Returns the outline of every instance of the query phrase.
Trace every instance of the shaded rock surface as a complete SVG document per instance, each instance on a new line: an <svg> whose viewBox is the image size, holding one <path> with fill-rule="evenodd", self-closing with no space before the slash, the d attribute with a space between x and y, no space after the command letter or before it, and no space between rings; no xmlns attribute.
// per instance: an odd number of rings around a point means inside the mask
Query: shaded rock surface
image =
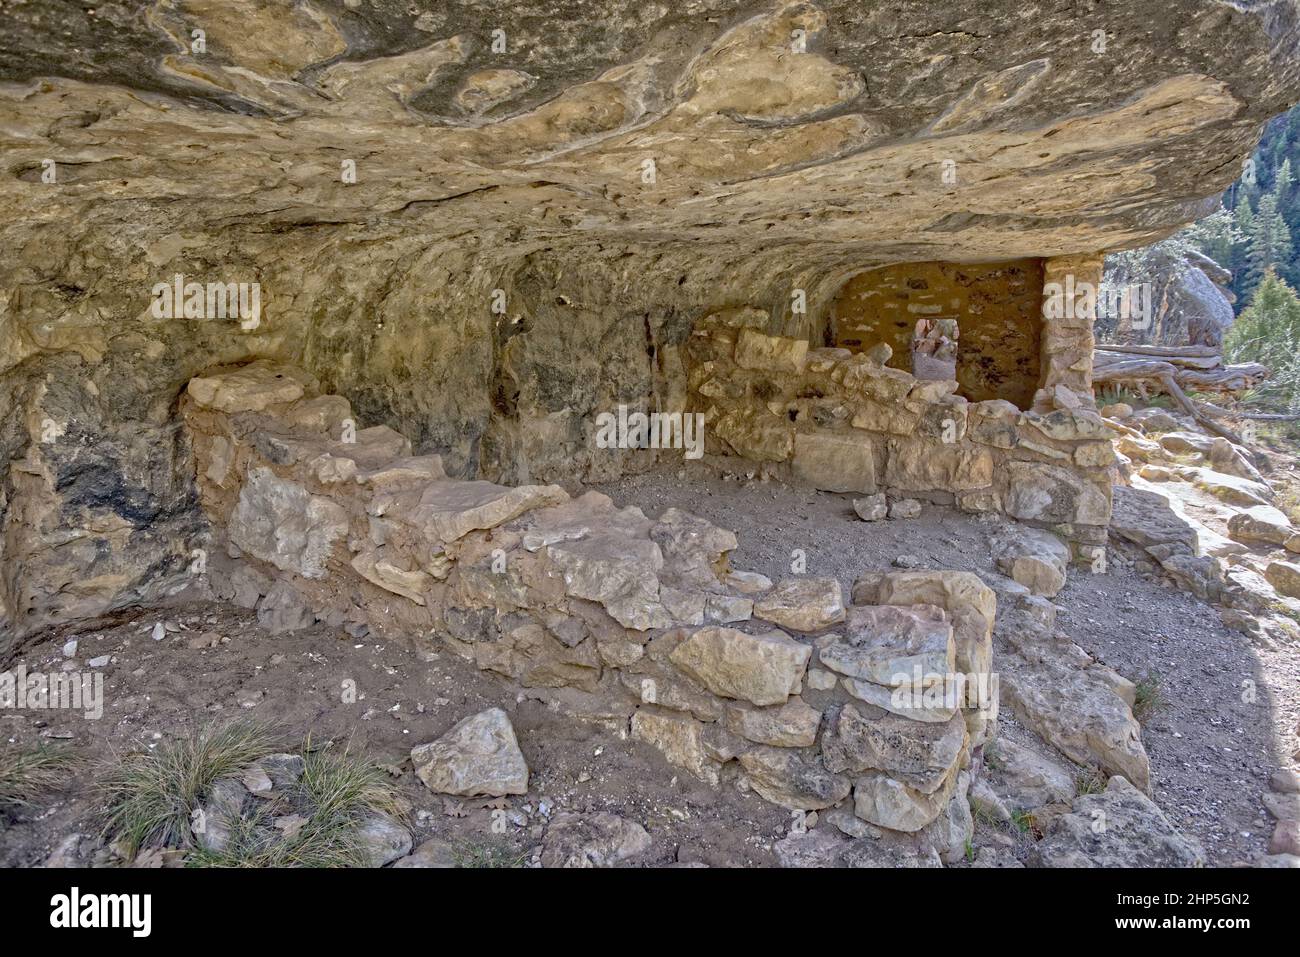
<svg viewBox="0 0 1300 957"><path fill-rule="evenodd" d="M411 853L412 846L412 837L410 831L403 825L386 814L376 813L364 819L359 825L357 839L367 867L382 867Z"/></svg>
<svg viewBox="0 0 1300 957"><path fill-rule="evenodd" d="M787 868L937 868L943 866L937 851L932 846L905 836L886 836L881 834L853 839L830 827L819 827L813 830L792 833L777 843L774 848L781 866Z"/></svg>
<svg viewBox="0 0 1300 957"><path fill-rule="evenodd" d="M1207 0L1175 0L1167 17L1178 28L1152 35L1146 10L1109 0L1089 19L1063 0L1023 17L1019 3L905 3L865 13L848 0L812 4L570 5L558 30L551 5L454 2L421 12L392 4L108 2L69 10L51 0L34 0L8 11L0 67L5 261L0 266L0 543L0 631L19 633L164 597L189 583L192 552L207 543L175 400L191 379L221 365L265 358L301 364L364 416L410 436L414 453L440 455L448 475L515 486L611 477L640 466L636 450L595 447L596 413L686 392L681 352L698 318L748 302L759 317L748 329L790 342L746 341L745 364L809 370L834 294L850 272L888 263L1080 255L1150 243L1208 211L1255 142L1261 122L1292 105L1300 88L1295 4L1237 7ZM857 475L843 475L823 436L802 458L814 482L937 481L982 492L970 502L991 505L989 454L897 435L879 457L855 443ZM1022 519L1104 523L1105 499L1035 465L999 505ZM258 284L255 315L154 314L155 288L176 278L203 284ZM758 456L795 447L779 415L747 417L731 431ZM195 389L235 416L292 396L294 384L254 382L236 399L200 384ZM1087 384L1082 369L1044 387L1065 404ZM1100 61L1123 56L1125 70L1098 69L1089 51L1098 22L1108 33ZM341 417L316 408L317 420L338 440ZM1052 350L1087 333L1072 329L1047 343ZM807 310L792 309L791 288L806 292ZM507 40L504 51L482 38L497 28ZM951 158L958 179L945 185L942 158ZM321 470L349 469L332 451Z"/></svg>
<svg viewBox="0 0 1300 957"><path fill-rule="evenodd" d="M549 823L543 839L541 861L542 867L581 868L608 867L629 861L650 848L651 839L643 826L608 812L599 812L592 815L564 813L558 815Z"/></svg>
<svg viewBox="0 0 1300 957"><path fill-rule="evenodd" d="M1123 775L1145 791L1150 782L1150 763L1141 739L1141 730L1128 702L1118 695L1108 677L1093 668L1079 668L1062 661L1046 658L1037 664L1025 664L1012 660L1005 661L1001 687L1011 708L1020 720L1071 759L1083 765L1096 765L1111 775Z"/></svg>

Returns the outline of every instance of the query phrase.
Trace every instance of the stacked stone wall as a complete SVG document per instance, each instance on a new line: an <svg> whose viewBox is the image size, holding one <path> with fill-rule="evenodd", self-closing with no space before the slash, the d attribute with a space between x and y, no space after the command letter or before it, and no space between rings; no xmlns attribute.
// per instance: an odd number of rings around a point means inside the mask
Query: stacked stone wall
<svg viewBox="0 0 1300 957"><path fill-rule="evenodd" d="M972 826L966 797L983 745L995 732L998 698L991 656L995 594L973 574L941 571L864 573L847 604L839 581L799 576L777 583L729 566L736 535L675 507L654 519L592 491L575 498L557 486L509 486L447 478L437 456L412 456L409 441L388 427L358 428L345 398L318 394L314 379L295 369L260 362L195 378L180 405L193 444L201 503L213 526L210 582L218 596L256 609L262 624L280 632L323 621L350 631L456 652L523 692L653 746L670 762L710 784L743 786L795 812L828 812L871 859L940 862L962 854Z"/></svg>
<svg viewBox="0 0 1300 957"><path fill-rule="evenodd" d="M767 335L765 312L741 308L710 315L696 325L687 348L688 407L705 415L707 448L712 453L759 461L784 478L828 491L868 494L883 491L954 505L967 512L998 512L1027 523L1054 530L1075 545L1077 558L1088 560L1104 544L1111 506L1112 434L1090 403L1071 391L1061 407L1025 412L1003 398L971 402L957 394L958 382L922 379L887 364L892 350L880 344L858 354L842 348L813 348L808 341ZM1085 387L1087 376L1061 364L1068 346L1082 347L1083 331L1057 333L1044 323L1044 352L1051 351L1052 386L1064 397L1068 389Z"/></svg>

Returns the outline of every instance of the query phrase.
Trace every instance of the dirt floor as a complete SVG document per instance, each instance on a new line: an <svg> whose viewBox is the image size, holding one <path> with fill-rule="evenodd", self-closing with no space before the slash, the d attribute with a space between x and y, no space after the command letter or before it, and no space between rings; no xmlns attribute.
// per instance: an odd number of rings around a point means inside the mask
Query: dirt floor
<svg viewBox="0 0 1300 957"><path fill-rule="evenodd" d="M1134 681L1158 679L1160 702L1143 724L1143 741L1151 760L1154 799L1175 825L1200 839L1213 866L1250 860L1265 852L1273 826L1260 800L1272 770L1292 764L1300 715L1300 648L1262 649L1221 623L1217 610L1173 586L1162 576L1143 576L1112 560L1108 575L1091 575L1075 567L1058 597L1058 628L1092 656ZM731 560L734 567L761 572L775 580L789 575L796 548L806 553L807 574L837 577L847 588L866 570L892 568L899 558L920 560L917 567L968 570L984 576L996 575L987 540L995 525L946 507L927 506L918 519L863 523L852 510L852 496L831 494L748 478L718 479L700 465L683 473L641 475L601 488L621 505L637 505L652 517L677 504L737 533L740 543ZM1030 738L1004 710L1000 733ZM780 515L780 522L754 523L752 515Z"/></svg>
<svg viewBox="0 0 1300 957"><path fill-rule="evenodd" d="M791 829L790 813L726 784L716 791L666 764L656 750L562 715L448 652L431 655L324 627L276 637L260 629L250 613L214 604L134 612L113 626L87 632L58 628L26 648L18 661L34 672L63 668L65 642L75 635L79 665L105 654L105 717L94 721L66 711L0 712L0 738L15 746L59 739L87 761L64 795L0 825L0 866L37 866L79 832L73 861L110 863L96 835L95 769L115 752L148 747L215 718L247 713L285 727L289 734L351 746L395 772L395 781L411 804L416 846L433 838L451 844L467 860L535 861L546 818L560 811L611 811L646 826L654 845L641 864L772 865L772 844ZM1060 627L1088 652L1134 680L1158 675L1162 701L1144 724L1144 741L1151 758L1155 799L1176 824L1203 842L1211 864L1226 865L1262 854L1271 828L1259 798L1271 770L1288 763L1300 710L1300 649L1262 650L1222 626L1214 609L1156 580L1116 569L1097 577L1075 570L1060 597ZM735 531L741 541L732 566L779 578L789 575L795 550L803 550L809 575L835 576L848 587L863 570L889 568L903 555L923 566L993 573L986 543L991 525L945 507L927 506L919 519L863 524L852 511L850 498L743 478L727 479L697 464L623 479L600 490L653 516L676 504ZM439 736L459 719L493 705L507 709L532 773L528 796L490 801L446 799L428 792L413 775L408 751ZM505 834L492 833L492 810L506 808L511 823ZM228 638L214 647L197 647L205 631ZM1002 733L1022 738L1027 734L1007 715ZM174 627L158 642L150 634L160 620ZM355 680L358 700L345 704L344 684Z"/></svg>
<svg viewBox="0 0 1300 957"><path fill-rule="evenodd" d="M720 793L667 765L651 746L618 738L603 728L563 717L452 654L419 655L408 648L355 639L324 626L274 637L259 627L251 613L208 604L150 613L118 626L78 636L78 661L110 654L106 673L104 718L91 721L68 711L0 712L4 741L25 746L46 739L63 740L88 762L64 796L39 814L23 816L0 833L0 866L40 865L69 834L95 832L95 766L115 752L154 747L164 739L221 717L248 714L282 727L292 736L350 746L374 762L397 771L401 793L411 802L415 845L434 838L453 844L468 859L527 860L538 843L547 817L561 811L612 811L646 826L655 844L643 862L658 865L699 861L715 866L773 864L770 844L788 829L789 813L734 788ZM508 712L531 772L528 796L475 800L435 796L415 778L409 759L410 748L437 738L463 717L496 705ZM62 631L29 647L20 660L31 670L56 671L64 663ZM190 648L190 641L211 630L231 639L211 649ZM159 620L186 627L155 643L150 632ZM493 832L493 810L506 809L511 823L504 835ZM344 703L344 682L356 682L356 703ZM81 858L93 861L95 840L82 844Z"/></svg>

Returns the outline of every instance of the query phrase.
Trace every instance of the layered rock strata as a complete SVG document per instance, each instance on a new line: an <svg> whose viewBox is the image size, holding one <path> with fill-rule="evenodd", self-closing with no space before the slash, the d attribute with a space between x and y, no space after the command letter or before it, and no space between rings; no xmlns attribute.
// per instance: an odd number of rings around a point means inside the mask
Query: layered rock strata
<svg viewBox="0 0 1300 957"><path fill-rule="evenodd" d="M1146 245L1209 212L1256 142L1261 124L1300 98L1300 20L1294 0L1254 4L1171 0L1159 31L1142 5L1104 0L1082 12L1073 0L1038 3L910 0L866 9L854 0L645 5L631 0L414 3L164 0L77 5L34 0L8 7L0 47L0 245L0 656L41 627L157 600L183 585L203 528L175 400L190 379L214 365L271 359L307 369L366 416L408 435L417 453L439 455L448 476L517 485L612 478L652 456L592 454L593 417L620 404L679 412L686 398L681 351L697 318L746 304L764 311L764 334L831 343L833 302L849 280L884 267L906 289L918 262L959 283L969 264L1029 263L1023 276L1088 279L1101 251ZM956 375L977 406L994 390L1043 414L1087 391L1086 314L1042 326L994 287L958 296L963 326ZM153 290L178 280L202 287L257 286L259 310L236 320L177 302L159 315ZM1019 304L1036 280L1005 287Z"/></svg>

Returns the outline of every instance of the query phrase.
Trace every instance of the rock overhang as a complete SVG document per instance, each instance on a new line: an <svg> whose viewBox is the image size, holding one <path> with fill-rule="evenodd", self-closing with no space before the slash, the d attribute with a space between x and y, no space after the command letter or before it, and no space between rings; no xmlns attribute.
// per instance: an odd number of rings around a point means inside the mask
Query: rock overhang
<svg viewBox="0 0 1300 957"><path fill-rule="evenodd" d="M0 59L0 108L8 172L0 189L14 225L135 221L154 229L217 230L255 221L285 232L328 223L381 231L510 233L536 243L698 244L721 261L789 244L795 270L923 260L985 261L1120 248L1153 241L1207 210L1203 200L1230 184L1265 120L1300 97L1296 4L1236 6L1205 0L1163 4L1159 19L1141 4L1101 3L1082 13L1072 3L902 3L866 10L848 2L642 6L622 3L443 4L417 17L395 4L263 3L236 6L191 1L132 9L110 3L68 15L67 32L91 52L84 61L38 26L55 14L55 4L33 3L17 11ZM47 159L59 164L59 189L44 189L39 175ZM355 163L355 182L344 182L340 166Z"/></svg>
<svg viewBox="0 0 1300 957"><path fill-rule="evenodd" d="M1156 19L1140 4L1015 3L729 4L650 8L620 3L442 4L431 18L385 2L97 4L93 14L37 0L14 12L0 48L0 240L11 254L0 261L0 410L14 410L0 422L0 561L62 596L58 618L159 595L179 585L205 526L194 504L194 458L176 418L176 398L196 374L267 357L308 368L325 391L347 396L361 423L382 423L410 437L414 453L440 455L449 476L518 485L619 476L633 452L593 453L592 422L624 401L685 409L690 333L718 310L753 308L769 333L819 344L835 294L854 273L892 263L1041 261L1048 273L1094 273L1100 251L1151 242L1207 211L1255 142L1261 122L1300 99L1300 34L1295 0L1262 5L1175 0ZM150 289L179 275L195 280L261 284L261 326L151 316ZM1069 323L1043 329L1044 363L1033 401L1045 409L1088 393L1089 332ZM67 474L100 475L122 502L150 502L150 515L64 492ZM31 596L6 585L0 619L26 616ZM792 309L791 289L806 293L807 313Z"/></svg>

